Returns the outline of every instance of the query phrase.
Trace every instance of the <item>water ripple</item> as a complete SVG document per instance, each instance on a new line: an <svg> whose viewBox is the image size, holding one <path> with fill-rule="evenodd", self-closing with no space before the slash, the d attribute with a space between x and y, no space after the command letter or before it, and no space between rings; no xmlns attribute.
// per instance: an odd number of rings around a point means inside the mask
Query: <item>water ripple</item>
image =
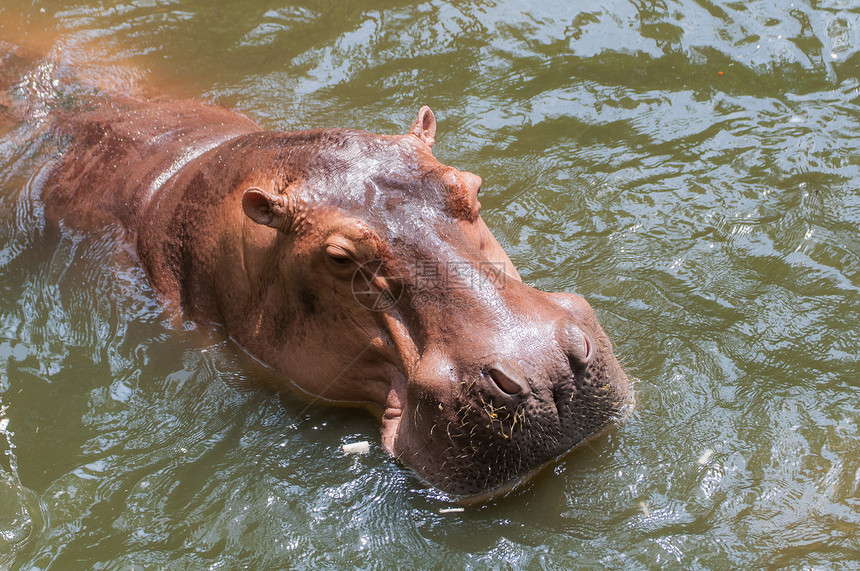
<svg viewBox="0 0 860 571"><path fill-rule="evenodd" d="M291 6L264 0L230 7L200 0L67 5L11 0L0 9L0 27L9 18L32 27L31 40L61 35L17 91L43 111L84 93L83 84L136 94L142 83L211 99L244 110L272 128L351 126L386 133L404 133L420 104L431 104L440 120L436 153L444 161L482 174L485 217L529 283L586 294L637 378L638 410L620 429L559 461L521 491L491 505L443 513L448 504L380 450L376 422L362 413L320 409L248 388L271 373L249 363L230 342L173 329L141 272L110 231L98 236L45 228L30 172L47 157L37 127L4 128L0 137L0 391L17 468L0 463L5 506L18 567L139 565L143 567L382 567L420 561L420 566L607 567L833 566L852 559L857 550L857 498L860 493L857 363L860 142L858 63L860 13L846 2L611 2L587 8L571 3L496 2L350 3L337 6ZM372 442L369 455L344 456L340 445L357 440Z"/></svg>

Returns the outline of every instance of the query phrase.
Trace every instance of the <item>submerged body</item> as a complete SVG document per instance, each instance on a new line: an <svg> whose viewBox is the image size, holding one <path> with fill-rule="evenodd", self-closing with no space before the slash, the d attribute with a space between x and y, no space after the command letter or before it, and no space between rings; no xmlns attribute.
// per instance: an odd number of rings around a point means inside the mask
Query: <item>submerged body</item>
<svg viewBox="0 0 860 571"><path fill-rule="evenodd" d="M632 389L589 305L579 295L543 293L522 283L512 264L479 215L480 177L440 164L431 152L437 126L430 108L422 108L406 135L385 136L344 129L280 133L264 131L244 116L219 107L193 102L152 102L116 98L91 110L55 113L51 128L65 149L45 179L42 194L47 218L92 231L121 223L160 297L202 326L219 326L248 352L306 392L327 400L368 406L381 418L383 447L430 483L455 497L480 499L510 488L548 462L599 433L633 409Z"/></svg>

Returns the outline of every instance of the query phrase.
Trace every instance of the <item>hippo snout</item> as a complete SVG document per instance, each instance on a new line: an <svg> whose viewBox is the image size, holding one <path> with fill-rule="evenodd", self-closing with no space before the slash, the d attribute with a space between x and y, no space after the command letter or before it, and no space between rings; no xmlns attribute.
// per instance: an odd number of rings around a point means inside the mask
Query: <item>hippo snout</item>
<svg viewBox="0 0 860 571"><path fill-rule="evenodd" d="M519 324L487 334L467 351L433 350L433 364L425 362L427 373L434 372L432 381L419 379L419 384L437 388L421 391L421 397L411 399L410 418L414 419L420 447L408 453L400 449L398 456L421 468L421 475L437 487L468 502L485 500L510 490L546 464L602 432L632 408L632 393L628 380L614 356L610 342L598 324L589 305L576 296L565 295L560 302L534 290L535 303ZM434 373L444 372L444 382ZM483 355L476 364L473 360L475 355Z"/></svg>

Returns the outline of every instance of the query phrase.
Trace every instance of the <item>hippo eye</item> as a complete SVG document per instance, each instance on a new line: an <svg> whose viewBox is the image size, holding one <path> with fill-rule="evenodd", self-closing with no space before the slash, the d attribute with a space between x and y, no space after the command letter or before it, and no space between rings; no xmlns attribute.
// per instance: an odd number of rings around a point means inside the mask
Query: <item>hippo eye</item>
<svg viewBox="0 0 860 571"><path fill-rule="evenodd" d="M329 258L336 266L343 267L350 265L353 261L353 258L349 252L342 247L332 244L326 245L326 252Z"/></svg>

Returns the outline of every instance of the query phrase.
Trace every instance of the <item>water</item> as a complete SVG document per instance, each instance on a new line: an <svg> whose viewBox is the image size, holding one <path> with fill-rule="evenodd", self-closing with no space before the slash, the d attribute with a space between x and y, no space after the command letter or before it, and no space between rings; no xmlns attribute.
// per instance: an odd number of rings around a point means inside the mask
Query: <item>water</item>
<svg viewBox="0 0 860 571"><path fill-rule="evenodd" d="M484 217L529 283L545 289L575 291L587 296L637 381L638 410L624 426L550 468L523 491L490 505L441 514L449 505L381 451L376 421L360 412L313 407L260 390L253 381L266 374L228 342L177 326L114 237L45 229L29 179L44 153L31 127L0 127L0 434L0 567L45 569L365 567L476 568L720 568L725 567L854 568L860 560L860 338L860 11L854 2L724 2L614 1L586 7L567 2L305 2L134 1L125 3L4 0L0 20L6 24L1 47L53 46L58 65L43 65L30 82L49 108L75 96L52 82L74 76L90 84L209 99L243 111L273 130L345 125L385 133L404 132L421 104L431 104L439 120L436 154L443 162L482 174ZM342 443L370 440L369 455L343 456Z"/></svg>

